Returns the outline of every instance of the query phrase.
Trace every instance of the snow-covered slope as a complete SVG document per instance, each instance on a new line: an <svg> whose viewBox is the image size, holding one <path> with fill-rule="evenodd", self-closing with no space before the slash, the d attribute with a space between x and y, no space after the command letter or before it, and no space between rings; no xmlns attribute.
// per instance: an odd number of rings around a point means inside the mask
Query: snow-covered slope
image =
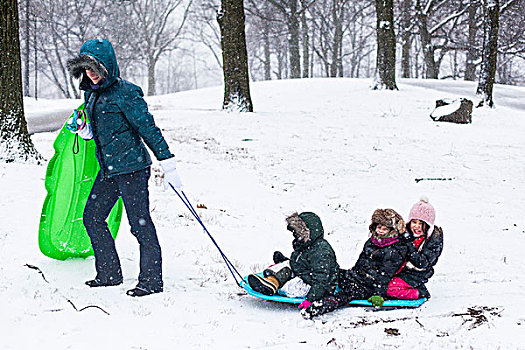
<svg viewBox="0 0 525 350"><path fill-rule="evenodd" d="M271 303L249 297L236 287L214 246L176 196L151 181L151 206L163 251L166 292L136 300L125 295L126 290L135 285L138 271L138 247L124 219L117 242L125 276L124 286L90 290L83 282L94 276L93 259L54 261L40 254L37 243L39 215L45 192L44 185L45 167L20 164L0 164L0 259L1 349L188 349L226 349L411 348L446 349L523 349L525 318L523 256L525 245L525 175L525 112L496 99L497 109L475 109L471 126L432 122L429 116L436 99L462 97L453 93L464 90L464 83L447 83L446 92L442 86L414 86L414 81L401 81L397 92L369 90L370 81L353 79L307 79L251 84L255 113L241 114L221 112L222 88L213 88L149 98L150 108L180 163L178 168L191 202L208 207L197 211L223 250L244 275L269 265L274 250L291 253L291 238L283 219L294 211L315 211L320 217L342 267L351 268L366 238L370 217L375 208L393 207L405 217L413 203L424 193L437 210L436 223L445 230L445 248L429 286L433 298L417 310L373 311L361 308L343 309L310 322L302 319L294 306ZM32 135L36 146L49 160L55 132ZM522 100L525 88L496 86L496 92ZM38 104L31 104L25 110L38 120ZM43 275L25 265L38 266Z"/></svg>
<svg viewBox="0 0 525 350"><path fill-rule="evenodd" d="M42 99L36 100L26 97L24 100L25 115L28 126L28 130L30 134L59 130L64 124L65 117L70 115L73 109L77 108L82 102L81 100L68 99L56 100Z"/></svg>

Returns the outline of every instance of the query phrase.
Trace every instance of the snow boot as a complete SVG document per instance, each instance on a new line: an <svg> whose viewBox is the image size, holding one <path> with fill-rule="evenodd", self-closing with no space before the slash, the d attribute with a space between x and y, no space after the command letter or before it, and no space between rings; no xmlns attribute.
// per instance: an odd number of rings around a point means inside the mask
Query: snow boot
<svg viewBox="0 0 525 350"><path fill-rule="evenodd" d="M292 278L292 272L288 261L286 261L279 264L277 264L263 271L263 274L265 277L272 276L276 277L279 283L279 288L281 287Z"/></svg>
<svg viewBox="0 0 525 350"><path fill-rule="evenodd" d="M282 287L286 282L290 280L292 276L292 272L289 266L289 262L287 261L280 264L274 265L267 269L263 270L263 277L256 274L252 274L248 276L248 283L252 289L262 294L266 295L271 296L277 293L278 289Z"/></svg>
<svg viewBox="0 0 525 350"><path fill-rule="evenodd" d="M159 293L163 291L163 288L151 289L138 286L134 288L127 291L126 294L129 296L136 297L140 297L152 294Z"/></svg>
<svg viewBox="0 0 525 350"><path fill-rule="evenodd" d="M423 284L418 287L417 286L418 294L418 298L424 298L428 299L430 298L430 294L428 290L424 284Z"/></svg>
<svg viewBox="0 0 525 350"><path fill-rule="evenodd" d="M123 283L123 279L122 277L118 278L112 278L110 277L109 279L105 280L97 278L85 282L85 284L89 286L90 287L98 287L115 286L119 285Z"/></svg>
<svg viewBox="0 0 525 350"><path fill-rule="evenodd" d="M256 274L250 274L248 277L248 283L253 290L262 294L270 296L276 294L279 287L279 282L277 278L273 276L262 277Z"/></svg>

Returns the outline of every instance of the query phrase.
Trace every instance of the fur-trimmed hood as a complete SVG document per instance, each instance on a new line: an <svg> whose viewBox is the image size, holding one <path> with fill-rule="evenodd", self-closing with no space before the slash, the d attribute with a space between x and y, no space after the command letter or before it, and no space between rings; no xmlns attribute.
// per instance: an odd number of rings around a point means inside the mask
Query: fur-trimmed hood
<svg viewBox="0 0 525 350"><path fill-rule="evenodd" d="M67 68L71 75L78 79L81 78L80 88L87 91L90 87L89 83L90 81L85 72L86 68L92 70L105 79L101 86L103 88L112 85L120 75L117 59L114 49L111 43L105 39L93 39L85 42L80 49L79 55L67 61Z"/></svg>
<svg viewBox="0 0 525 350"><path fill-rule="evenodd" d="M106 79L108 75L108 71L104 66L91 55L80 55L67 61L67 68L70 73L73 77L77 79L81 78L84 73L88 69L96 73L104 79Z"/></svg>
<svg viewBox="0 0 525 350"><path fill-rule="evenodd" d="M286 218L287 226L288 230L294 233L294 237L306 243L317 239L324 237L324 230L320 219L315 213L309 212L304 212L300 214L294 213Z"/></svg>
<svg viewBox="0 0 525 350"><path fill-rule="evenodd" d="M371 223L369 227L370 232L373 236L375 233L375 229L378 224L388 226L392 231L385 237L380 238L396 237L405 232L405 224L400 214L398 214L395 210L391 209L378 209L374 211L372 216Z"/></svg>

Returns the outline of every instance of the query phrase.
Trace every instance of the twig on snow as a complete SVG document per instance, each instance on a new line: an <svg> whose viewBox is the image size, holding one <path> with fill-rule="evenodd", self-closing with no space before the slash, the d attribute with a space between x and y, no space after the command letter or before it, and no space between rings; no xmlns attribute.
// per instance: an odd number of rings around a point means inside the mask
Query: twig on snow
<svg viewBox="0 0 525 350"><path fill-rule="evenodd" d="M49 283L45 277L43 273L40 268L39 268L36 266L28 264L23 265L31 269L35 270L39 272L46 283Z"/></svg>
<svg viewBox="0 0 525 350"><path fill-rule="evenodd" d="M89 308L96 308L108 315L110 315L107 311L100 307L95 305L89 305L80 309L78 309L75 305L70 299L66 299L68 303L72 306L75 311L80 312L81 312ZM28 264L23 265L39 272L46 283L50 283L48 282L40 268L36 266ZM53 309L48 311L54 312L63 311L63 309Z"/></svg>
<svg viewBox="0 0 525 350"><path fill-rule="evenodd" d="M418 178L414 179L416 183L419 183L421 181L450 181L454 179L455 178Z"/></svg>
<svg viewBox="0 0 525 350"><path fill-rule="evenodd" d="M453 317L462 316L468 316L463 320L463 324L466 324L468 322L472 322L468 329L471 330L489 322L489 318L485 314L495 317L501 317L501 313L505 310L497 307L479 306L475 306L467 308L467 312L463 313L453 313L451 316Z"/></svg>
<svg viewBox="0 0 525 350"><path fill-rule="evenodd" d="M67 299L67 302L71 304L75 311L80 312L81 312L89 308L95 308L100 310L105 313L105 314L110 315L109 313L102 308L98 306L94 305L89 305L80 309L78 309L70 299Z"/></svg>

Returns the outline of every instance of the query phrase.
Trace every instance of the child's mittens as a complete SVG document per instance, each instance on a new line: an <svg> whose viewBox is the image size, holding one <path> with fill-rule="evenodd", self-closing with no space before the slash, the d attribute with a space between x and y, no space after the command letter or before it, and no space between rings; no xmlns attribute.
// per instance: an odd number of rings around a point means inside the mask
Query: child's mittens
<svg viewBox="0 0 525 350"><path fill-rule="evenodd" d="M407 244L414 241L415 238L412 233L407 230L402 234L399 237L400 241L405 244Z"/></svg>
<svg viewBox="0 0 525 350"><path fill-rule="evenodd" d="M300 309L306 309L311 306L312 303L309 301L305 299L298 307Z"/></svg>
<svg viewBox="0 0 525 350"><path fill-rule="evenodd" d="M275 264L278 264L283 262L287 260L289 260L284 254L279 251L275 251L273 254L273 260Z"/></svg>
<svg viewBox="0 0 525 350"><path fill-rule="evenodd" d="M371 296L368 300L375 308L379 308L383 306L384 300L384 298L380 296L374 295L376 296Z"/></svg>

